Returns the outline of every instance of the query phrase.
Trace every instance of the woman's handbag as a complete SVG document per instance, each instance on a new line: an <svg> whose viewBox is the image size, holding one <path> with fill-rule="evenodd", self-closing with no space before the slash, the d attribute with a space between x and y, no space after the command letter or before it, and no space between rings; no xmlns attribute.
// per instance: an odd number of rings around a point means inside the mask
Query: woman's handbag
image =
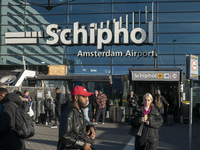
<svg viewBox="0 0 200 150"><path fill-rule="evenodd" d="M144 124L143 122L139 127L136 127L132 126L128 133L129 135L136 136L141 136L142 134L142 132Z"/></svg>

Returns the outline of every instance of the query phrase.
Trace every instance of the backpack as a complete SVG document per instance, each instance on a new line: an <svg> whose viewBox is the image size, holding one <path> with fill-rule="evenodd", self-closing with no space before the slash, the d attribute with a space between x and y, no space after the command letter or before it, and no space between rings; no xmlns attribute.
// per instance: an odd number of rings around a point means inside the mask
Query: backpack
<svg viewBox="0 0 200 150"><path fill-rule="evenodd" d="M51 107L51 103L52 99L50 98L46 98L48 99L45 99L44 103L44 107L48 109L52 108Z"/></svg>
<svg viewBox="0 0 200 150"><path fill-rule="evenodd" d="M163 104L160 99L162 97L160 96L158 97L156 97L155 101L155 105L157 108L161 108Z"/></svg>
<svg viewBox="0 0 200 150"><path fill-rule="evenodd" d="M16 109L15 124L15 129L17 134L21 139L28 138L32 137L35 133L35 125L32 119L27 113L24 109L23 107L19 106L15 103L13 102L9 102L12 103L14 106L15 104Z"/></svg>

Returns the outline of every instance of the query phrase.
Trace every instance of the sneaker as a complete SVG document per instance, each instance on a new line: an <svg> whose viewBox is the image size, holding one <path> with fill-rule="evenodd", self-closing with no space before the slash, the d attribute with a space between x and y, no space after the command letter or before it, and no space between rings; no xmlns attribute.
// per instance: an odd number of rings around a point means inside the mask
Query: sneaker
<svg viewBox="0 0 200 150"><path fill-rule="evenodd" d="M55 129L59 127L55 126L51 126L51 128L55 128Z"/></svg>
<svg viewBox="0 0 200 150"><path fill-rule="evenodd" d="M97 122L93 122L93 124L97 124Z"/></svg>
<svg viewBox="0 0 200 150"><path fill-rule="evenodd" d="M44 123L47 125L48 125L48 122Z"/></svg>
<svg viewBox="0 0 200 150"><path fill-rule="evenodd" d="M104 122L101 123L104 124Z"/></svg>

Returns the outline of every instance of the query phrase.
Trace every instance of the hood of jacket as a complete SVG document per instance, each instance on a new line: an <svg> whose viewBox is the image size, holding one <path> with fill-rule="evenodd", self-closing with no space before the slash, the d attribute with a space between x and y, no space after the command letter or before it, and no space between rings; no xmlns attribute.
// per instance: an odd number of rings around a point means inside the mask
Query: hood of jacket
<svg viewBox="0 0 200 150"><path fill-rule="evenodd" d="M3 98L1 102L3 105L3 103L12 102L16 103L18 105L22 105L22 101L19 96L15 93L10 93L6 94L4 98Z"/></svg>

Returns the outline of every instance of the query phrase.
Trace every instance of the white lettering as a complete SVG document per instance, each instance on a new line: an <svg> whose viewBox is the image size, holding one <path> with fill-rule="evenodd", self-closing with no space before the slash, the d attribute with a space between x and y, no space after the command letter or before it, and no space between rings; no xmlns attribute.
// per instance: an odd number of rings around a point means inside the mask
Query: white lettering
<svg viewBox="0 0 200 150"><path fill-rule="evenodd" d="M53 40L47 40L46 43L50 45L53 45L58 43L59 39L59 37L57 33L54 33L57 31L53 32L52 29L58 30L56 29L58 29L58 25L56 24L53 24L49 25L46 29L47 36L48 35L51 37L53 37Z"/></svg>

